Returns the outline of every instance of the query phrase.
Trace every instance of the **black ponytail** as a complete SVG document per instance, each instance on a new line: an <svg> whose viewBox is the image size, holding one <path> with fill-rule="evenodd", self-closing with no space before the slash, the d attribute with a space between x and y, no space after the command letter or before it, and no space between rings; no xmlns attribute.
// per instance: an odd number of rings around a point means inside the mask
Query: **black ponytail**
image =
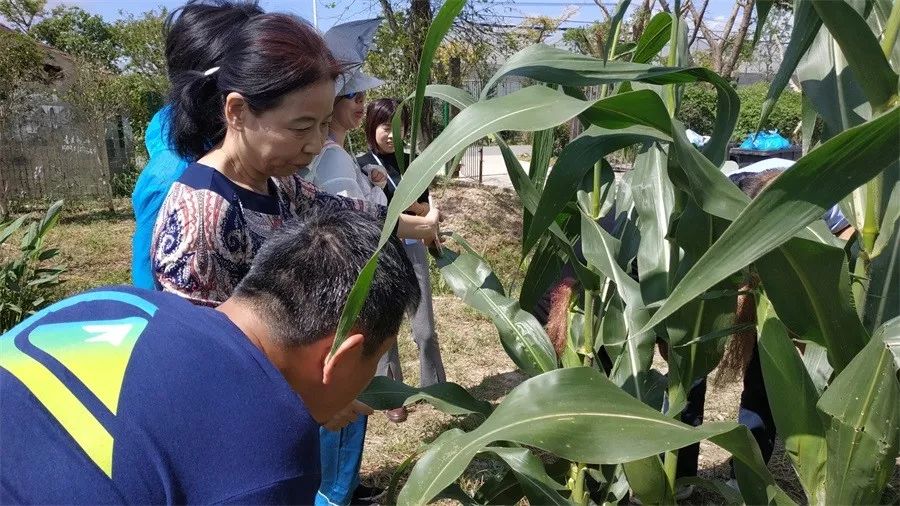
<svg viewBox="0 0 900 506"><path fill-rule="evenodd" d="M226 131L224 115L224 99L230 92L236 92L243 96L251 112L258 113L277 107L284 95L326 79L333 80L344 70L331 54L322 38L312 26L293 16L285 14L263 14L249 19L230 38L225 52L218 63L218 70L208 76L202 71L188 71L180 73L173 78L170 100L172 108L171 136L177 152L188 159L196 159L203 156L211 147L223 139Z"/></svg>
<svg viewBox="0 0 900 506"><path fill-rule="evenodd" d="M223 111L224 103L223 96L219 91L216 80L216 74L208 75L199 71L188 71L177 74L173 79L170 100L172 110L170 135L180 156L190 160L195 160L201 157L214 145L224 138L225 126Z"/></svg>

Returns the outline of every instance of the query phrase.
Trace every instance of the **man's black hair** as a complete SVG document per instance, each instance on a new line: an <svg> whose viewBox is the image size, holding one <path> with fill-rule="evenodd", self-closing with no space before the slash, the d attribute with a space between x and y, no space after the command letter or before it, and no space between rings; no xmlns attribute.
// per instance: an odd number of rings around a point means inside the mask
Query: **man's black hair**
<svg viewBox="0 0 900 506"><path fill-rule="evenodd" d="M309 344L334 334L349 294L361 270L377 247L381 232L381 223L368 215L334 206L320 206L307 210L300 219L290 223L270 237L254 258L251 269L235 289L234 295L249 302L263 317L282 344L289 346ZM415 311L420 299L420 290L414 270L399 239L392 236L382 251L369 293L353 329L365 336L363 350L366 356L376 352L384 341L396 335L405 311Z"/></svg>

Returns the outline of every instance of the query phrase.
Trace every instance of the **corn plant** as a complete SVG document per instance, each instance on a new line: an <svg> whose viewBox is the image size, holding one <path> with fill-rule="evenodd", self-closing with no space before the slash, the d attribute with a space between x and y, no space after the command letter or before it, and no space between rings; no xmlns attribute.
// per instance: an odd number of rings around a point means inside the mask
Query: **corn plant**
<svg viewBox="0 0 900 506"><path fill-rule="evenodd" d="M56 225L64 201L58 201L50 206L42 218L29 221L28 215L0 224L0 248L6 246L7 241L14 237L18 232L22 232L18 246L0 253L2 260L0 264L0 332L5 332L50 302L46 298L50 289L60 283L59 276L65 269L56 265L46 265L59 254L58 249L45 247L46 234Z"/></svg>
<svg viewBox="0 0 900 506"><path fill-rule="evenodd" d="M397 499L400 504L421 504L444 496L464 502L556 504L623 501L630 492L646 503L674 503L678 449L705 439L731 453L740 492L719 483L697 478L682 480L722 494L729 503L793 503L775 482L748 430L734 422L706 423L693 428L678 421L691 385L716 367L725 341L740 328L733 319L741 271L751 269L758 275L756 328L764 379L778 431L808 502L816 504L879 503L897 458L900 423L900 182L900 113L898 105L900 2L795 1L795 24L785 58L769 92L761 124L795 70L804 85L804 157L751 201L722 173L740 105L732 86L711 70L689 66L685 23L675 15L657 14L637 44L617 47L615 34L599 59L539 44L513 55L488 82L479 98L447 85L426 85L433 52L463 6L463 0L447 0L429 30L412 104L414 128L426 95L449 103L461 111L440 135L411 162L389 208L382 240L387 240L400 213L422 193L442 167L475 141L490 136L501 147L510 177L524 207L522 258L530 261L518 299L511 298L484 260L458 236L438 261L445 280L458 296L495 322L502 345L516 365L531 376L494 409L451 383L419 390L378 377L362 398L378 409L424 400L452 414L481 413L485 422L468 433L452 428L422 451ZM529 310L566 263L573 267L583 292L571 299L565 341L553 343ZM677 113L680 87L701 81L716 89L718 116L709 141L700 151L688 142ZM455 482L477 454L493 454L507 465L508 473L488 480L475 493L463 492ZM349 330L370 284L377 253L364 269L345 308L335 347ZM525 172L497 131L536 131L529 174ZM859 233L848 245L832 236L821 220L824 211L839 202ZM550 170L554 127L574 118L582 122L586 130L562 149ZM632 170L617 182L605 157L632 145L639 151ZM497 83L509 76L526 77L538 83L506 96L493 96ZM651 368L657 342L667 353L667 376ZM533 450L555 454L563 465L544 466ZM629 2L618 4L611 33L616 34ZM759 26L774 2L757 1ZM667 46L666 67L648 64ZM600 86L599 98L586 99L583 87ZM612 359L610 368L600 364L600 349ZM612 232L598 225L602 217L614 222ZM817 118L824 124L818 140L813 135ZM806 344L800 355L792 340Z"/></svg>

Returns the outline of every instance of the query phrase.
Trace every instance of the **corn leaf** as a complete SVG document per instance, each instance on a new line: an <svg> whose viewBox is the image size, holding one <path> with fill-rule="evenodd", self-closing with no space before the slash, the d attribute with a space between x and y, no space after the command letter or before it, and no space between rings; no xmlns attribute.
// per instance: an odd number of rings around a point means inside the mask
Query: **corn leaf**
<svg viewBox="0 0 900 506"><path fill-rule="evenodd" d="M900 334L900 319L893 319L877 330L866 347L834 381L818 402L818 407L830 420L826 433L828 452L826 471L827 488L825 502L829 504L874 504L881 501L881 493L894 470L898 449L898 438L900 426L900 383L897 376L896 350L891 348Z"/></svg>
<svg viewBox="0 0 900 506"><path fill-rule="evenodd" d="M833 1L829 2L811 2L825 26L841 47L847 62L873 109L880 110L890 106L897 98L897 86L898 76L892 69L881 49L878 41L863 17L845 1Z"/></svg>
<svg viewBox="0 0 900 506"><path fill-rule="evenodd" d="M435 54L444 37L465 5L466 0L446 0L441 8L430 23L425 42L420 58L417 77L411 128L411 141L410 162L416 157L417 137L421 115L424 107L425 89L429 79Z"/></svg>
<svg viewBox="0 0 900 506"><path fill-rule="evenodd" d="M830 363L840 372L866 344L869 336L862 324L853 305L846 256L842 249L805 240L792 239L782 247L767 254L755 263L756 267L766 291L781 319L788 328L802 339L821 345L827 349Z"/></svg>
<svg viewBox="0 0 900 506"><path fill-rule="evenodd" d="M880 232L875 244L869 270L869 284L867 288L863 321L868 329L877 328L883 322L900 316L900 183L894 183L894 189L886 203L887 208L883 218Z"/></svg>
<svg viewBox="0 0 900 506"><path fill-rule="evenodd" d="M555 351L544 329L531 314L521 309L517 302L505 296L497 280L487 263L473 252L459 254L445 247L443 255L436 260L443 277L454 293L467 304L491 319L499 331L501 342L507 353L520 369L531 375L535 375L555 369L557 362Z"/></svg>
<svg viewBox="0 0 900 506"><path fill-rule="evenodd" d="M617 37L621 22L627 12L628 8L630 4L630 0L619 0L613 16L610 20L607 30L607 39L602 46L602 62L607 63L612 46L617 42L616 37Z"/></svg>
<svg viewBox="0 0 900 506"><path fill-rule="evenodd" d="M822 22L816 12L812 2L807 0L794 0L793 12L794 16L794 23L789 42L778 70L772 80L766 99L763 104L760 119L756 130L761 130L781 94L795 72L800 61L811 45L819 32Z"/></svg>
<svg viewBox="0 0 900 506"><path fill-rule="evenodd" d="M421 401L425 401L444 413L455 415L461 415L477 413L487 416L492 410L490 403L475 398L464 388L457 384L450 382L437 384L422 388L413 387L384 376L375 376L364 392L360 395L359 400L376 410L389 410L412 404Z"/></svg>
<svg viewBox="0 0 900 506"><path fill-rule="evenodd" d="M664 12L660 12L653 16L639 39L631 60L634 63L649 63L665 46L669 42L672 20L672 16Z"/></svg>
<svg viewBox="0 0 900 506"><path fill-rule="evenodd" d="M726 149L736 123L739 107L739 100L733 86L709 69L697 67L688 68L660 67L635 63L613 62L605 63L601 60L584 55L573 53L541 44L537 44L521 51L510 57L486 84L482 91L482 98L487 97L495 85L505 76L516 75L568 87L615 83L625 81L638 81L656 85L704 82L712 84L717 92L717 115L711 138L703 147L703 152L714 164L719 165L726 159Z"/></svg>
<svg viewBox="0 0 900 506"><path fill-rule="evenodd" d="M769 13L775 2L774 0L756 0L755 4L757 17L752 43L752 47L756 47L760 37Z"/></svg>
<svg viewBox="0 0 900 506"><path fill-rule="evenodd" d="M840 134L798 161L796 165L783 174L747 206L717 241L675 288L671 295L648 323L647 329L660 322L679 308L711 287L719 281L782 244L808 224L819 219L825 211L853 190L896 162L900 154L900 145L896 141L900 133L900 110L896 109L870 122ZM845 167L855 167L854 171L847 171Z"/></svg>
<svg viewBox="0 0 900 506"><path fill-rule="evenodd" d="M546 450L570 461L597 464L613 464L633 461L692 444L703 439L709 439L731 452L737 461L742 493L747 503L792 503L775 484L746 428L731 422L713 423L694 428L670 419L621 391L602 374L591 368L571 368L557 370L531 378L514 389L482 425L468 433L443 434L420 458L398 498L398 504L425 504L460 476L474 456L485 447L496 441L509 441Z"/></svg>
<svg viewBox="0 0 900 506"><path fill-rule="evenodd" d="M758 348L766 392L791 392L791 395L770 395L769 402L780 438L784 441L785 451L796 469L801 484L812 503L822 503L824 499L826 453L825 434L825 425L821 414L817 411L818 391L809 376L801 358L788 334L787 327L780 321L768 299L763 295L757 299Z"/></svg>
<svg viewBox="0 0 900 506"><path fill-rule="evenodd" d="M501 458L510 469L519 483L524 494L531 504L568 506L572 503L558 491L566 490L566 486L560 484L548 475L541 461L527 449L523 448L487 447L483 451L492 453Z"/></svg>
<svg viewBox="0 0 900 506"><path fill-rule="evenodd" d="M425 191L444 164L472 142L494 132L512 129L530 131L546 129L573 117L589 107L592 103L577 100L542 86L531 86L506 96L475 103L460 112L445 129L443 134L433 141L408 168L396 190L388 209L378 249L361 271L344 307L332 349L332 354L346 338L356 319L368 294L381 248L390 237L401 214Z"/></svg>
<svg viewBox="0 0 900 506"><path fill-rule="evenodd" d="M641 238L637 258L640 287L643 299L647 303L657 302L667 296L675 269L673 263L676 259L672 244L667 240L669 233L669 218L673 213L675 202L675 191L666 171L667 157L665 152L659 145L651 145L637 156L633 168L631 184Z"/></svg>

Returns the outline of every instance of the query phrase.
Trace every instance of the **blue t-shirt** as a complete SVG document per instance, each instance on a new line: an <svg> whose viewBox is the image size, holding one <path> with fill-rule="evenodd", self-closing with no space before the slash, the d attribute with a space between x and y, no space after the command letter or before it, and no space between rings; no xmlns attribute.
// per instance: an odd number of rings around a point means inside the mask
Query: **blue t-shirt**
<svg viewBox="0 0 900 506"><path fill-rule="evenodd" d="M319 428L297 395L271 363L225 315L213 309L195 306L174 295L121 287L94 290L56 303L0 337L0 503L216 503L312 503L320 481Z"/></svg>
<svg viewBox="0 0 900 506"><path fill-rule="evenodd" d="M140 174L132 194L132 201L135 218L135 229L132 241L132 283L139 288L152 289L156 287L151 264L151 246L156 220L165 199L174 182L183 174L190 161L179 156L170 142L169 129L171 107L167 105L155 114L148 126L145 136L145 143L149 157L149 161Z"/></svg>

